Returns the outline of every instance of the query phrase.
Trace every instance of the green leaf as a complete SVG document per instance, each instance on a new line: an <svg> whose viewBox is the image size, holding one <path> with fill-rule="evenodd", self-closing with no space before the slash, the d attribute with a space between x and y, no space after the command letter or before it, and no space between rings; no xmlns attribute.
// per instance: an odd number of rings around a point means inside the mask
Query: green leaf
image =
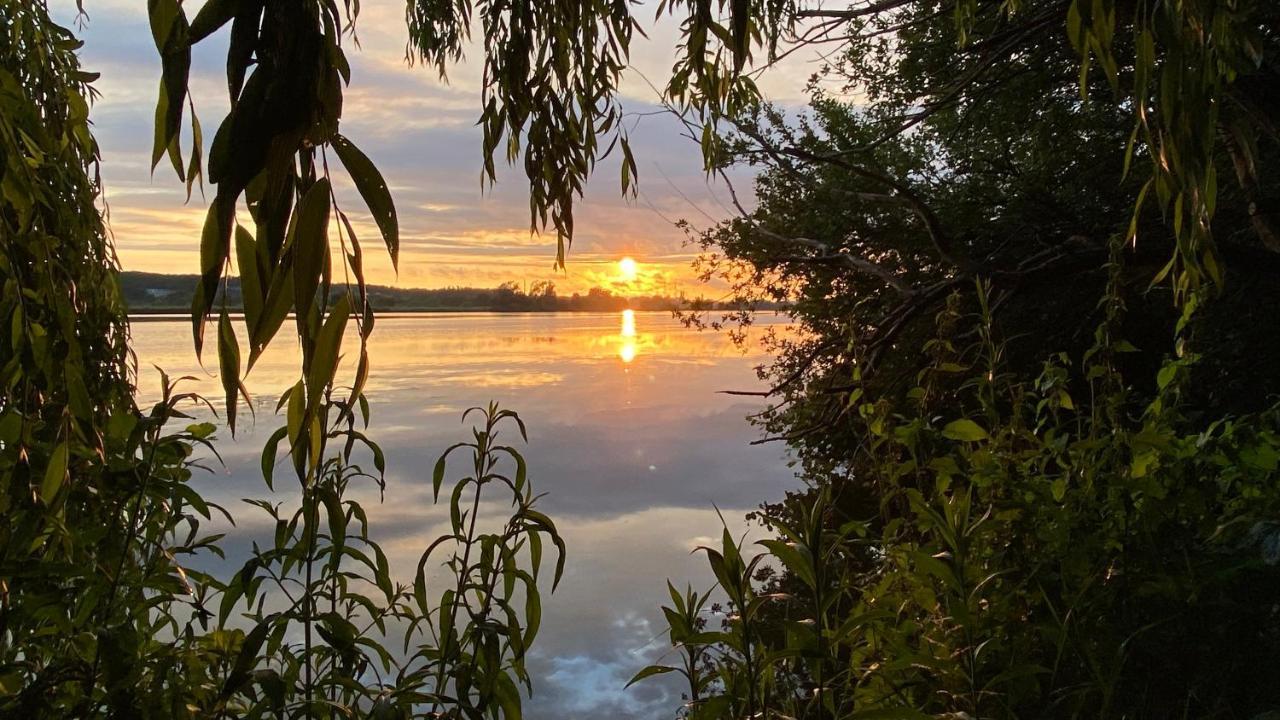
<svg viewBox="0 0 1280 720"><path fill-rule="evenodd" d="M265 299L263 313L257 326L251 330L251 352L249 362L250 368L255 363L284 322L293 303L293 273L291 269L280 269L273 277Z"/></svg>
<svg viewBox="0 0 1280 720"><path fill-rule="evenodd" d="M186 175L181 162L179 139L177 134L170 134L167 124L170 113L168 97L168 92L162 79L158 94L155 112L153 144L151 170L153 171L163 157L168 155L180 180L186 182Z"/></svg>
<svg viewBox="0 0 1280 720"><path fill-rule="evenodd" d="M496 682L493 688L500 712L492 712L494 717L501 717L505 720L521 720L522 716L521 701L519 691L507 672L499 670L497 673Z"/></svg>
<svg viewBox="0 0 1280 720"><path fill-rule="evenodd" d="M541 603L540 594L535 584L527 582L526 595L526 608L523 641L525 648L531 646L540 628L541 616Z"/></svg>
<svg viewBox="0 0 1280 720"><path fill-rule="evenodd" d="M942 435L948 439L964 441L980 441L989 438L987 431L970 419L958 419L947 424L942 431Z"/></svg>
<svg viewBox="0 0 1280 720"><path fill-rule="evenodd" d="M228 427L234 437L236 426L237 404L240 388L240 365L241 359L237 339L227 311L224 305L219 317L218 340L218 356L221 382L225 396Z"/></svg>
<svg viewBox="0 0 1280 720"><path fill-rule="evenodd" d="M811 560L794 545L783 540L771 539L757 541L761 545L769 549L770 553L782 561L788 570L799 578L812 589L818 587Z"/></svg>
<svg viewBox="0 0 1280 720"><path fill-rule="evenodd" d="M330 185L327 179L321 178L307 191L296 211L294 227L286 244L290 246L293 258L293 276L294 302L299 323L304 323L314 302L320 279L329 250L327 230L330 206Z"/></svg>
<svg viewBox="0 0 1280 720"><path fill-rule="evenodd" d="M276 430L264 445L261 457L261 468L264 480L269 488L273 490L273 472L280 440L285 438L288 432L288 427L281 427Z"/></svg>
<svg viewBox="0 0 1280 720"><path fill-rule="evenodd" d="M351 306L350 296L345 294L338 298L331 310L317 337L308 380L310 394L309 398L313 405L319 398L324 389L331 382L338 363L343 335L350 318Z"/></svg>
<svg viewBox="0 0 1280 720"><path fill-rule="evenodd" d="M1065 390L1059 389L1057 397L1058 397L1059 405L1063 408L1070 410L1074 410L1075 408L1073 401L1069 394Z"/></svg>
<svg viewBox="0 0 1280 720"><path fill-rule="evenodd" d="M40 492L41 497L46 504L51 504L54 498L64 483L69 463L69 448L67 442L63 441L53 451L42 482Z"/></svg>
<svg viewBox="0 0 1280 720"><path fill-rule="evenodd" d="M200 257L201 277L192 301L192 312L193 332L197 357L201 354L203 346L204 318L211 312L228 255L232 229L229 223L234 216L234 204L220 197L210 203L203 228L200 247Z"/></svg>
<svg viewBox="0 0 1280 720"><path fill-rule="evenodd" d="M233 102L239 98L244 82L245 75L252 61L252 56L257 44L261 19L264 9L263 0L242 0L242 6L237 13L232 24L227 54L227 72L229 95Z"/></svg>
<svg viewBox="0 0 1280 720"><path fill-rule="evenodd" d="M222 691L223 697L228 697L240 689L247 682L251 680L250 672L259 659L259 651L268 634L275 616L268 616L254 627L246 636L237 655L232 671L228 675Z"/></svg>
<svg viewBox="0 0 1280 720"><path fill-rule="evenodd" d="M291 446L296 444L300 436L305 419L306 410L304 381L299 380L295 385L290 393L286 417L286 423L287 433Z"/></svg>
<svg viewBox="0 0 1280 720"><path fill-rule="evenodd" d="M246 324L249 329L251 338L262 317L265 298L258 266L256 242L252 234L245 227L237 225L235 234L237 262L241 283L242 301Z"/></svg>
<svg viewBox="0 0 1280 720"><path fill-rule="evenodd" d="M624 689L646 678L676 671L677 669L673 667L657 665L651 665L642 669L632 677L624 687Z"/></svg>
<svg viewBox="0 0 1280 720"><path fill-rule="evenodd" d="M438 502L439 494L445 477L448 455L454 450L465 445L465 443L456 443L444 451L437 460L433 472L433 493L434 501Z"/></svg>
<svg viewBox="0 0 1280 720"><path fill-rule="evenodd" d="M332 146L348 172L378 225L384 239L394 267L398 270L399 235L397 215L392 198L385 180L370 159L344 136L336 133L332 139Z"/></svg>
<svg viewBox="0 0 1280 720"><path fill-rule="evenodd" d="M180 133L183 107L187 97L188 80L191 58L188 23L180 3L176 0L148 0L149 19L155 44L161 55L162 73L162 87L156 110L157 126L153 151L152 170L166 152L170 152L179 177L183 175L181 160L176 147Z"/></svg>
<svg viewBox="0 0 1280 720"><path fill-rule="evenodd" d="M239 0L207 0L191 21L189 33L189 42L195 44L215 32L232 19L239 5Z"/></svg>
<svg viewBox="0 0 1280 720"><path fill-rule="evenodd" d="M201 125L195 112L193 103L188 100L191 111L192 143L192 153L186 173L186 200L190 201L194 185L198 180L203 195L204 189L202 172L203 158L203 133ZM176 151L176 139L174 156L176 160L180 160L180 153Z"/></svg>
<svg viewBox="0 0 1280 720"><path fill-rule="evenodd" d="M1051 487L1052 496L1055 502L1062 502L1065 496L1067 488L1067 480L1063 477L1059 477L1052 482Z"/></svg>

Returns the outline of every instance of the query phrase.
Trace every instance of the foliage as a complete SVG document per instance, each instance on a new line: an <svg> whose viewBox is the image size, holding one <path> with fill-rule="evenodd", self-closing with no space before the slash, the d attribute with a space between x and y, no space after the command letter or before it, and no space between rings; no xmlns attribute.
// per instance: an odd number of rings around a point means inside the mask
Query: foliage
<svg viewBox="0 0 1280 720"><path fill-rule="evenodd" d="M1246 197L1256 193L1258 156L1253 138L1266 131L1276 140L1275 109L1260 105L1249 93L1255 85L1274 80L1275 71L1264 64L1275 43L1274 7L1252 2L1220 6L1215 3L1163 3L1151 8L1135 7L1127 28L1133 34L1131 51L1116 52L1117 12L1126 8L1115 2L1085 3L1073 0L1067 11L1067 34L1081 57L1081 88L1095 61L1114 92L1126 100L1135 125L1124 156L1126 173L1141 139L1151 164L1150 176L1140 192L1134 215L1140 213L1147 193L1153 189L1162 213L1173 225L1176 252L1159 277L1170 276L1180 300L1209 283L1221 286L1224 277L1211 232L1218 198L1218 136L1223 135ZM1259 239L1277 251L1275 230L1255 209L1251 213ZM1131 65L1132 76L1121 80L1121 65ZM975 10L977 3L971 0L960 12ZM1235 107L1225 111L1220 105L1229 103ZM1134 229L1128 239L1137 240Z"/></svg>
<svg viewBox="0 0 1280 720"><path fill-rule="evenodd" d="M1116 235L1130 240L1127 280L1135 289L1157 283L1146 299L1137 298L1127 335L1148 353L1132 358L1131 379L1142 384L1154 374L1177 321L1161 286L1180 241L1173 213L1133 209L1140 199L1154 194L1133 163L1147 155L1142 142L1132 143L1132 100L1113 92L1102 73L1085 74L1082 98L1080 64L1065 29L1064 5L1022 2L1012 14L985 2L966 21L967 44L957 46L954 3L891 3L893 7L823 11L813 42L836 45L827 64L811 83L812 107L799 118L767 106L731 119L726 159L760 166L755 209L698 237L707 251L703 273L735 284L743 302L795 297L797 316L812 331L809 342L786 348L774 375L777 396L789 400L832 368L860 362L887 382L909 377L920 365L914 348L929 338L929 322L951 291L982 277L997 289L993 304L1007 329L1020 371L1036 366L1045 347L1063 347L1077 355L1099 317L1093 310L1105 281L1109 241ZM1248 343L1251 352L1269 352L1257 333L1228 341L1225 329L1241 308L1272 301L1266 288L1277 269L1268 207L1280 189L1256 169L1274 163L1280 105L1252 88L1276 84L1274 18L1266 6L1241 6L1252 25L1238 37L1259 36L1262 63L1223 88L1213 104L1222 122L1202 134L1242 140L1214 144L1214 175L1220 173L1211 225L1213 261L1230 268L1241 295L1219 303L1202 341L1207 346ZM772 428L790 437L830 419L838 404L822 410L813 401ZM1187 289L1201 281L1188 277L1177 293L1180 308L1205 306L1204 298L1188 299ZM1271 379L1263 392L1244 390L1253 401L1276 388ZM1160 63L1176 49L1157 46ZM1134 73L1132 64L1120 63L1123 80ZM1234 151L1239 143L1252 148L1246 157ZM1126 53L1127 42L1116 41L1115 53ZM1250 94L1248 108L1234 98ZM1204 367L1220 370L1215 356Z"/></svg>
<svg viewBox="0 0 1280 720"><path fill-rule="evenodd" d="M546 539L556 546L555 582L563 572L564 546L551 520L537 511L522 457L513 447L495 444L498 425L515 415L491 406L473 437L473 475L452 486L452 531L429 546L414 584L394 584L386 555L369 539L366 511L345 493L360 478L381 480L383 454L360 429L369 408L359 389L368 370L363 350L355 386L338 389L333 378L346 325L355 311L362 342L371 328L354 234L340 238L358 282L345 293L330 293L326 226L332 200L327 177L316 178L312 151L254 172L257 132L275 132L309 146L317 124L336 122L331 84L342 55L330 54L318 85L322 108L302 121L282 115L264 124L251 102L234 108L211 152L210 178L219 186L204 233L202 288L196 299L197 348L233 232L241 266L252 365L292 308L305 351L301 379L282 399L287 421L273 437L262 470L271 487L276 449L283 439L298 483L296 510L254 500L275 522L271 546L258 549L228 582L188 566L191 555L223 552L200 528L219 511L188 485L197 444L216 455L210 422L174 429L186 404L204 402L163 377L163 398L148 415L135 409L126 324L115 262L98 207L97 148L88 129L89 74L79 69L73 35L51 22L43 3L0 2L5 25L2 73L4 306L9 313L0 419L6 526L0 536L0 709L6 714L34 717L352 716L520 717L519 683L530 684L523 663L541 618L538 579ZM208 34L231 4L212 2L188 25L178 4L159 1L149 7L166 70L157 115L156 161L168 155L190 189L201 173L200 128L192 116L196 150L189 166L180 161L175 122L181 118L190 44ZM305 91L311 77L275 75L272 53L294 52L309 39L272 23L298 20L297 4L257 7L274 47L260 43L245 93ZM369 160L332 131L326 137L367 201L394 256L397 229L389 195ZM232 429L242 385L240 348L224 302L217 323L219 365ZM475 520L483 487L511 489L512 510L500 534L481 532ZM428 605L426 575L430 557L451 547L449 589ZM233 225L235 202L256 174L258 183L247 189L259 235ZM376 476L353 462L358 447L372 456ZM229 78L234 100L250 57ZM402 651L389 650L389 632L403 635ZM447 468L442 460L432 481L438 493ZM242 22L231 52L249 39ZM348 234L351 223L333 206Z"/></svg>
<svg viewBox="0 0 1280 720"><path fill-rule="evenodd" d="M51 21L42 3L0 1L0 158L0 308L8 324L0 342L0 512L6 520L0 530L0 715L28 717L69 717L104 713L157 714L190 700L180 668L192 656L217 653L199 643L166 641L190 632L204 620L181 563L217 538L201 537L200 528L215 510L189 487L193 446L207 443L214 427L203 423L175 428L190 397L164 377L162 399L146 414L134 406L124 313L115 279L115 258L98 210L97 147L88 129L89 84L96 76L81 70L75 54L80 43Z"/></svg>
<svg viewBox="0 0 1280 720"><path fill-rule="evenodd" d="M796 40L826 46L828 62L813 79L811 111L798 117L771 106L711 107L727 132L719 161L760 165L756 208L698 236L707 253L704 273L734 283L739 300L797 298L792 312L807 333L779 346L762 425L795 450L810 487L758 516L777 535L753 556L726 534L719 548L706 550L719 595L732 603L718 634L700 633L691 595L666 608L674 648L686 662L647 668L640 677L680 670L689 680L690 717L1254 717L1275 710L1276 638L1267 630L1277 584L1277 413L1274 403L1273 343L1252 310L1270 302L1275 270L1274 220L1266 208L1278 189L1261 171L1277 152L1276 53L1274 6L1261 4L896 2L799 10L796 18L814 21ZM1150 174L1132 172L1145 155Z"/></svg>
<svg viewBox="0 0 1280 720"><path fill-rule="evenodd" d="M985 304L966 317L954 295L931 347L937 351L905 403L853 392L848 419L862 440L848 478L823 478L820 490L794 498L769 523L780 534L752 558L726 532L720 548L705 550L719 589L733 604L722 632L689 634L691 602L679 597L667 612L674 647L686 657L712 657L710 675L691 677L689 717L1254 717L1280 706L1274 682L1279 647L1269 619L1280 580L1277 471L1280 466L1280 418L1275 409L1250 417L1216 419L1206 427L1182 414L1180 400L1194 359L1173 360L1161 371L1159 394L1139 415L1128 415L1114 359L1130 347L1104 323L1083 369L1086 382L1072 383L1061 356L1052 356L1031 381L1006 371ZM761 581L756 569L766 561L786 571L785 579ZM971 347L958 341L974 326L980 332ZM1117 322L1122 309L1113 297L1109 322Z"/></svg>
<svg viewBox="0 0 1280 720"><path fill-rule="evenodd" d="M702 121L703 149L714 171L743 150L709 137L725 123L747 137L756 157L803 174L807 166L850 175L866 185L853 199L906 210L930 243L932 258L963 275L1009 271L978 252L935 211L936 199L920 190L953 174L987 173L996 184L1015 166L1028 138L1014 137L1010 145L989 144L984 150L1001 162L971 167L945 153L957 145L945 129L995 140L1005 108L993 99L1009 96L1015 108L1027 108L1028 96L1012 93L1034 87L1050 112L1068 111L1060 127L1096 128L1104 133L1079 136L1088 147L1109 134L1117 120L1125 129L1102 154L1120 161L1113 175L1122 182L1144 154L1151 168L1145 183L1135 177L1125 238L1138 240L1148 197L1154 198L1173 235L1173 253L1158 278L1169 278L1181 308L1203 289L1220 289L1224 279L1212 226L1219 206L1219 167L1232 167L1256 238L1270 248L1280 248L1261 178L1260 138L1277 139L1275 43L1276 12L1272 3L1144 3L968 0L894 0L844 8L787 6L769 39L781 32L799 47L821 46L826 60L812 86L827 85L835 94L860 93L860 120L879 129L869 137L832 132L831 147L814 147L766 131L776 126L748 76L732 83L742 91L684 93L669 87L667 95L678 112L696 111ZM851 259L832 259L843 239L817 238L827 262L856 264L885 281L895 260L850 250ZM886 145L933 152L934 167L918 161L897 172L893 155L880 152ZM1034 109L1020 112L1035 124L1042 118ZM987 120L995 118L995 133L984 133ZM769 7L757 7L752 12L770 17Z"/></svg>
<svg viewBox="0 0 1280 720"><path fill-rule="evenodd" d="M367 510L347 492L354 481L381 481L381 455L374 453L377 475L344 463L343 457L326 458L315 484L303 488L295 508L287 511L265 500L247 501L269 515L273 538L266 547L255 546L242 568L225 584L204 577L220 591L217 638L225 636L236 651L236 663L207 709L243 717L309 717L366 715L377 718L442 717L522 717L519 684L531 687L523 661L538 632L542 608L538 580L545 540L556 550L553 589L563 571L565 547L552 521L539 511L522 455L513 446L498 444L500 424L514 421L524 437L524 424L513 412L492 406L472 409L483 416L470 441L452 446L438 461L432 480L435 496L446 486L447 458L457 449L471 452L470 473L449 484L450 528L423 551L412 583L396 582L386 554L370 536ZM512 509L497 533L480 530L481 499L486 489L509 494ZM264 475L271 483L279 432L263 454ZM439 583L446 588L434 599L428 589ZM441 579L431 569L437 563L449 572Z"/></svg>

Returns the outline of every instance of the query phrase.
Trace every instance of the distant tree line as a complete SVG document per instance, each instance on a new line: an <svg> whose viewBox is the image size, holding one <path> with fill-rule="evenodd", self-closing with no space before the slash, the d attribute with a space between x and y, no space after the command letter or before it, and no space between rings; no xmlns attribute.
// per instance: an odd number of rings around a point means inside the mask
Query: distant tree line
<svg viewBox="0 0 1280 720"><path fill-rule="evenodd" d="M592 288L585 293L559 294L553 281L537 281L525 287L517 281L508 281L495 288L455 287L428 289L369 285L367 289L369 302L376 308L387 311L479 311L525 312L580 311L609 312L628 308L640 310L674 310L684 305L695 304L700 308L721 306L717 303L701 300L688 302L681 298L656 295L623 296L603 288ZM189 306L199 276L133 272L123 272L120 277L122 296L130 312L186 311ZM228 306L237 309L244 307L240 279L231 277L218 297L219 304L225 291ZM336 287L330 291L335 295L343 291Z"/></svg>

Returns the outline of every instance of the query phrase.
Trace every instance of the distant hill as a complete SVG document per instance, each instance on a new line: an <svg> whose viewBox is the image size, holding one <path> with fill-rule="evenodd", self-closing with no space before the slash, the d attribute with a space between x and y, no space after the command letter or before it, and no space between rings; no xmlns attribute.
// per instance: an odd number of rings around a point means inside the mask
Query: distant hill
<svg viewBox="0 0 1280 720"><path fill-rule="evenodd" d="M385 286L368 286L370 301L375 309L383 311L423 312L440 311L616 311L627 308L642 310L671 310L680 306L683 299L657 296L622 297L600 288L593 288L587 294L558 295L553 283L537 282L526 293L516 282L507 282L495 289L459 287L435 289L396 288ZM121 277L122 294L131 313L184 312L189 310L193 293L198 281L198 275L175 275L139 272L122 272ZM226 294L229 306L240 310L242 300L239 278L230 278Z"/></svg>

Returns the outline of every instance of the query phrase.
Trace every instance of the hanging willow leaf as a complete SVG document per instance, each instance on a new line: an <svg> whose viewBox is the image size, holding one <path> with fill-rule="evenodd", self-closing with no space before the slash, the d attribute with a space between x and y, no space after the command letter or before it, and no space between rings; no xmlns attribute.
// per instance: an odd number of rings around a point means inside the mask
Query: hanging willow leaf
<svg viewBox="0 0 1280 720"><path fill-rule="evenodd" d="M237 262L241 284L242 303L246 324L249 329L252 347L253 330L258 326L261 319L264 305L264 293L258 266L258 255L254 236L245 228L237 225L235 234Z"/></svg>
<svg viewBox="0 0 1280 720"><path fill-rule="evenodd" d="M279 268L272 278L271 283L264 301L263 313L258 324L251 329L251 352L249 362L251 368L284 322L293 303L293 268Z"/></svg>
<svg viewBox="0 0 1280 720"><path fill-rule="evenodd" d="M192 44L199 42L219 29L233 18L240 5L239 0L207 0L190 23L189 40Z"/></svg>
<svg viewBox="0 0 1280 720"><path fill-rule="evenodd" d="M151 170L153 171L163 157L168 156L175 171L181 181L187 182L187 176L182 163L178 134L171 134L167 125L169 113L168 93L163 78L158 93L158 98L155 113L153 146Z"/></svg>
<svg viewBox="0 0 1280 720"><path fill-rule="evenodd" d="M397 214L387 185L381 174L369 158L345 137L336 133L331 140L333 148L347 170L380 229L392 261L393 267L398 268L399 240Z"/></svg>
<svg viewBox="0 0 1280 720"><path fill-rule="evenodd" d="M226 409L228 426L234 436L236 425L236 410L240 389L240 369L241 361L238 343L230 318L224 305L219 317L218 338L218 354L221 382L225 395Z"/></svg>
<svg viewBox="0 0 1280 720"><path fill-rule="evenodd" d="M318 335L308 377L309 394L308 399L311 404L317 403L323 391L331 382L339 360L342 338L350 317L351 307L350 295L344 294L336 301Z"/></svg>
<svg viewBox="0 0 1280 720"><path fill-rule="evenodd" d="M263 12L263 0L241 0L240 8L233 21L227 55L227 71L229 95L233 105L237 100L244 84L244 80L259 38L259 26Z"/></svg>
<svg viewBox="0 0 1280 720"><path fill-rule="evenodd" d="M157 119L158 125L153 151L152 170L180 134L183 109L187 94L188 78L191 59L188 22L180 4L175 0L148 0L148 13L154 41L161 55L162 67L162 92L157 105ZM174 162L177 167L182 167L179 155Z"/></svg>
<svg viewBox="0 0 1280 720"><path fill-rule="evenodd" d="M192 309L193 330L197 357L202 354L204 321L212 309L229 251L228 247L231 231L230 222L234 215L234 205L227 206L227 200L218 196L210 203L202 233L200 250L201 264L201 274L198 286L193 296Z"/></svg>
<svg viewBox="0 0 1280 720"><path fill-rule="evenodd" d="M294 226L286 243L293 259L293 276L294 302L299 323L304 323L313 305L323 272L325 255L329 252L327 235L330 204L330 185L328 179L320 178L308 189L296 211Z"/></svg>
<svg viewBox="0 0 1280 720"><path fill-rule="evenodd" d="M203 196L204 189L202 172L203 162L203 137L202 128L195 112L193 103L189 99L188 106L191 112L192 146L191 156L186 173L186 200L190 201L192 194L193 186L198 182ZM175 153L174 157L180 159L180 155Z"/></svg>
<svg viewBox="0 0 1280 720"><path fill-rule="evenodd" d="M749 56L748 30L750 22L751 0L732 0L731 17L731 48L735 72L740 72Z"/></svg>

